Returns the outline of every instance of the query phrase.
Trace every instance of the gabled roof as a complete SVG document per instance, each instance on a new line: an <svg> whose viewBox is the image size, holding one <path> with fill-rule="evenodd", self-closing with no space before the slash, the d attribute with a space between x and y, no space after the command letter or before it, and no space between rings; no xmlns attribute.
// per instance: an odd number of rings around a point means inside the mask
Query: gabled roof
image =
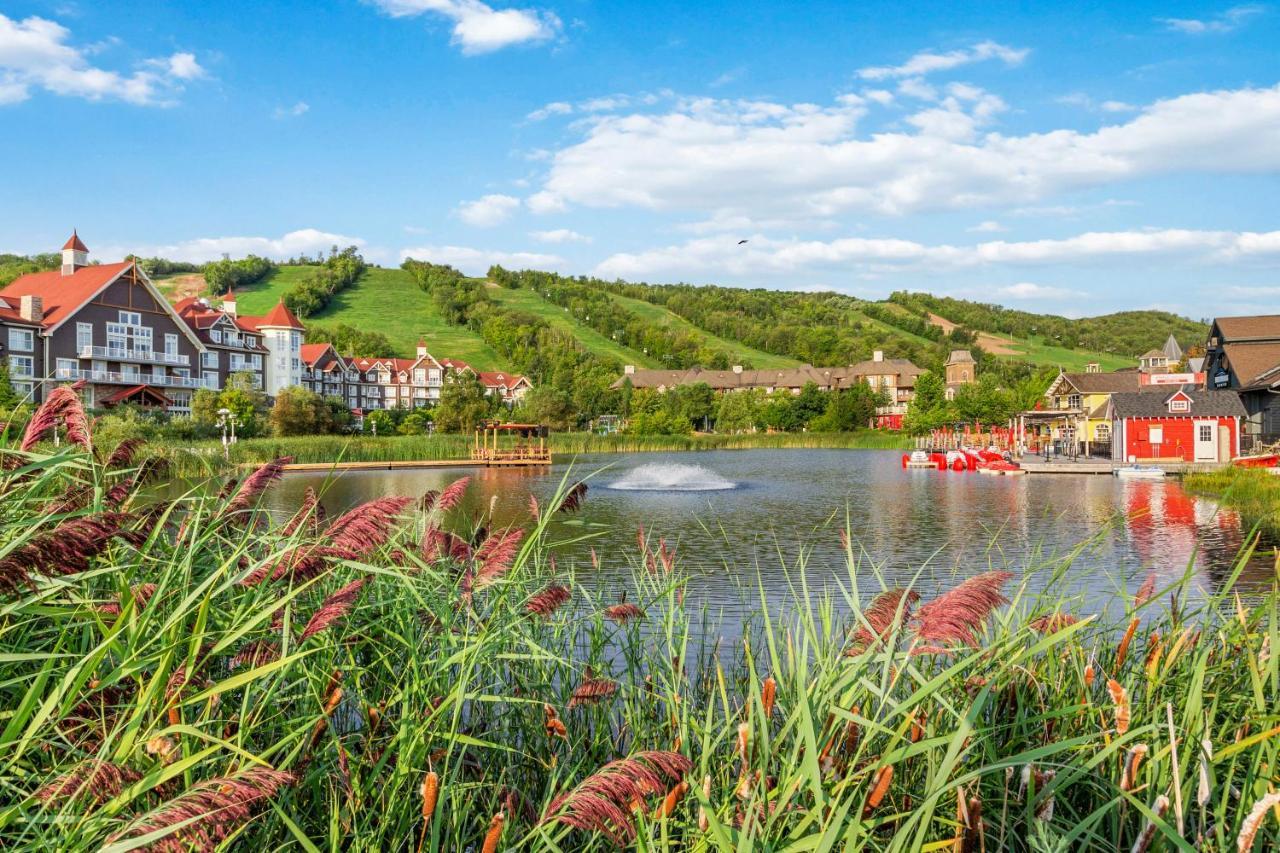
<svg viewBox="0 0 1280 853"><path fill-rule="evenodd" d="M74 228L73 233L61 249L66 250L73 250L88 253L88 249L80 239Z"/></svg>
<svg viewBox="0 0 1280 853"><path fill-rule="evenodd" d="M436 360L443 367L458 371L465 371L470 370L474 372L473 368L466 362L460 359L446 357Z"/></svg>
<svg viewBox="0 0 1280 853"><path fill-rule="evenodd" d="M301 331L306 329L293 313L280 300L266 315L258 316L245 316L237 317L237 321L248 324L255 331L264 328L289 328Z"/></svg>
<svg viewBox="0 0 1280 853"><path fill-rule="evenodd" d="M1221 390L1209 390L1190 385L1183 385L1166 394L1146 392L1129 392L1113 394L1110 401L1110 411L1115 418L1156 418L1170 416L1169 400L1183 395L1191 401L1188 411L1171 413L1175 416L1202 417L1245 417L1247 413L1236 392Z"/></svg>
<svg viewBox="0 0 1280 853"><path fill-rule="evenodd" d="M1058 384L1063 382L1067 383L1080 394L1110 394L1122 392L1138 391L1141 387L1141 373L1134 371L1062 373L1050 387L1046 395L1053 393Z"/></svg>
<svg viewBox="0 0 1280 853"><path fill-rule="evenodd" d="M0 297L0 319L9 324L26 325L35 328L39 328L44 324L33 320L25 319L21 316L16 299L12 301L12 304Z"/></svg>
<svg viewBox="0 0 1280 853"><path fill-rule="evenodd" d="M1243 340L1267 340L1280 341L1280 314L1214 318L1214 324L1223 342Z"/></svg>
<svg viewBox="0 0 1280 853"><path fill-rule="evenodd" d="M313 365L328 352L333 351L333 356L337 357L332 345L328 343L303 343L300 348L300 357L303 363L309 365Z"/></svg>
<svg viewBox="0 0 1280 853"><path fill-rule="evenodd" d="M1280 366L1280 341L1272 343L1241 343L1227 344L1221 348L1226 356L1227 363L1239 386L1245 388L1261 384L1271 384L1265 380L1276 367Z"/></svg>
<svg viewBox="0 0 1280 853"><path fill-rule="evenodd" d="M477 375L484 386L492 388L503 388L512 389L523 383L531 385L528 379L522 375L493 371L480 371Z"/></svg>
<svg viewBox="0 0 1280 853"><path fill-rule="evenodd" d="M20 276L0 291L0 296L15 304L21 296L37 296L41 298L44 317L43 324L44 328L52 328L59 325L82 307L106 286L133 266L132 260L117 263L94 265L79 268L69 275L63 275L60 269L31 273Z"/></svg>

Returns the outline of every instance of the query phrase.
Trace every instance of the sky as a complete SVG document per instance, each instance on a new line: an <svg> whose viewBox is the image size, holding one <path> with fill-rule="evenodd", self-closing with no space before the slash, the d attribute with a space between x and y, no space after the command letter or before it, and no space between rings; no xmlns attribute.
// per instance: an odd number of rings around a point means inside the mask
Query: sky
<svg viewBox="0 0 1280 853"><path fill-rule="evenodd" d="M1280 310L1280 4L1069 4L846 2L783 3L555 0L336 0L329 2L113 2L0 0L0 252L56 251L74 226L100 261L132 252L195 261L254 253L280 258L353 244L381 265L415 256L481 274L491 263L631 280L834 291L870 299L909 289L1074 316L1157 307L1195 318Z"/></svg>

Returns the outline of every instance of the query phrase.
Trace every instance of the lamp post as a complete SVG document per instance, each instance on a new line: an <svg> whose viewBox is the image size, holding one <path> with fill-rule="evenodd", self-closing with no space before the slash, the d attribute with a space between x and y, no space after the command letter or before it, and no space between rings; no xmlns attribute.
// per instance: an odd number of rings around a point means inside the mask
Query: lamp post
<svg viewBox="0 0 1280 853"><path fill-rule="evenodd" d="M229 460L229 449L237 440L235 431L238 421L234 413L229 409L224 407L217 410L219 426L221 430L221 438L224 451L224 459Z"/></svg>

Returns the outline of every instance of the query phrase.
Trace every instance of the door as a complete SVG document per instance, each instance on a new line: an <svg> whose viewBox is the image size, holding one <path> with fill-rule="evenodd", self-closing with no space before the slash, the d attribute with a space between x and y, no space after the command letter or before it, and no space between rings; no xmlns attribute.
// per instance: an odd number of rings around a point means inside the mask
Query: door
<svg viewBox="0 0 1280 853"><path fill-rule="evenodd" d="M1213 462L1218 460L1218 449L1219 439L1216 421L1193 421L1194 433L1194 462Z"/></svg>
<svg viewBox="0 0 1280 853"><path fill-rule="evenodd" d="M1232 450L1231 432L1230 427L1227 423L1219 423L1218 430L1218 454L1217 461L1222 462L1230 461Z"/></svg>

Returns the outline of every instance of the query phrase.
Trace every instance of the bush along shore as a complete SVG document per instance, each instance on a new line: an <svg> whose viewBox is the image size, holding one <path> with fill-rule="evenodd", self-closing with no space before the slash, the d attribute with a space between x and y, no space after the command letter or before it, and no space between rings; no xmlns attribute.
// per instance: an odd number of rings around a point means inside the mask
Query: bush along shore
<svg viewBox="0 0 1280 853"><path fill-rule="evenodd" d="M794 565L796 601L771 603L736 649L718 648L690 628L708 617L685 611L683 591L695 574L668 542L638 533L630 600L601 600L555 557L550 533L562 514L591 512L586 486L568 482L520 526L499 529L458 509L468 479L417 498L381 498L329 519L313 495L277 524L257 504L281 470L277 459L213 494L202 488L171 502L145 504L140 486L161 474L146 447L131 442L97 458L75 393L56 390L3 461L0 578L0 847L9 850L355 849L360 850L694 850L1273 849L1280 835L1274 811L1280 753L1280 601L1274 588L1246 607L1229 590L1196 600L1182 581L1159 585L1154 575L1104 623L1053 592L1030 593L1028 577L987 571L940 589L892 589L839 599L807 594L802 559ZM849 591L879 583L848 541Z"/></svg>
<svg viewBox="0 0 1280 853"><path fill-rule="evenodd" d="M1280 537L1280 477L1270 474L1266 470L1228 467L1218 471L1188 474L1183 479L1184 486L1190 491L1213 496L1222 503L1235 509L1251 524L1261 525L1272 537Z"/></svg>
<svg viewBox="0 0 1280 853"><path fill-rule="evenodd" d="M556 456L567 459L586 453L664 452L728 449L833 448L866 449L905 449L912 440L899 433L868 431L850 433L802 433L633 436L617 434L604 436L587 433L553 433L547 441ZM242 439L232 446L229 454L232 464L263 463L285 455L300 463L467 460L475 438L462 434L441 434L428 436L316 436ZM223 448L217 441L186 444L162 442L154 446L155 453L164 455L178 473L198 473L216 469L223 464Z"/></svg>

